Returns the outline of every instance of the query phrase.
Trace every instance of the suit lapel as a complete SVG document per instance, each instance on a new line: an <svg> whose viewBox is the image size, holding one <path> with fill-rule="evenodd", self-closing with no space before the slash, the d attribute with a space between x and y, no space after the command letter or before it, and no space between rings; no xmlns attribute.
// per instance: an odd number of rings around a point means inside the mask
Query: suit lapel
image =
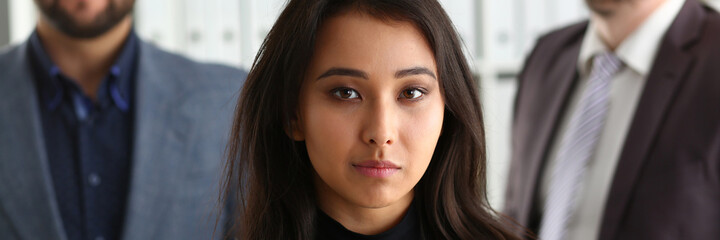
<svg viewBox="0 0 720 240"><path fill-rule="evenodd" d="M0 60L0 73L8 73L0 75L0 96L4 99L0 103L0 125L2 129L0 136L0 181L2 185L0 189L0 212L4 213L12 223L21 239L66 239L62 225L50 175L42 130L38 101L28 58L28 46L26 42L17 48L4 59ZM12 61L2 61L8 59Z"/></svg>
<svg viewBox="0 0 720 240"><path fill-rule="evenodd" d="M524 139L536 139L536 141L525 141L527 152L527 157L530 171L522 184L523 188L520 203L527 204L519 207L527 211L518 211L523 215L518 217L521 223L530 224L534 200L538 189L543 165L560 119L569 98L573 86L577 77L577 61L580 49L581 41L575 39L585 31L581 30L555 43L566 45L565 47L553 47L549 49L564 49L546 62L553 64L542 66L547 69L548 75L526 76L530 78L542 78L542 81L528 81L541 83L539 85L527 86L533 88L542 88L538 90L529 90L530 92L543 93L532 98L530 106L539 110L534 112L539 115L530 117L538 122L522 124L534 128L527 131L534 134L523 136ZM580 28L585 30L585 25Z"/></svg>
<svg viewBox="0 0 720 240"><path fill-rule="evenodd" d="M617 235L632 194L634 186L639 175L643 164L649 156L666 114L685 76L692 65L694 58L687 50L696 39L701 30L701 26L705 14L700 5L693 0L688 0L685 4L672 25L661 44L654 64L640 99L617 166L613 182L609 193L601 226L599 239L603 240L614 239Z"/></svg>
<svg viewBox="0 0 720 240"><path fill-rule="evenodd" d="M178 75L174 68L158 58L158 50L141 41L138 62L138 69L136 81L134 147L131 177L123 236L124 239L142 239L151 236L158 236L163 227L163 221L165 214L170 212L174 193L166 187L176 185L177 165L177 160L184 158L184 150L191 119L177 110L177 103L185 90L172 83L185 78Z"/></svg>

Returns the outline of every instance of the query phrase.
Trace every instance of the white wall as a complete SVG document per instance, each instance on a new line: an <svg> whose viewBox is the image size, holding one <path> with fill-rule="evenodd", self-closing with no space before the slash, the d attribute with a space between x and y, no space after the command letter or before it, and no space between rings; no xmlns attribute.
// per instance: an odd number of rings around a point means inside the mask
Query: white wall
<svg viewBox="0 0 720 240"><path fill-rule="evenodd" d="M136 3L134 15L136 19L135 24L138 34L143 38L153 42L168 50L178 52L190 56L196 60L218 62L236 66L243 66L247 64L241 56L243 52L242 45L247 38L243 31L241 22L243 14L248 14L241 12L242 2L230 0L140 0Z"/></svg>
<svg viewBox="0 0 720 240"><path fill-rule="evenodd" d="M29 0L9 0L9 19L10 43L15 44L19 43L25 40L30 34L35 25L37 15L35 9L33 1Z"/></svg>

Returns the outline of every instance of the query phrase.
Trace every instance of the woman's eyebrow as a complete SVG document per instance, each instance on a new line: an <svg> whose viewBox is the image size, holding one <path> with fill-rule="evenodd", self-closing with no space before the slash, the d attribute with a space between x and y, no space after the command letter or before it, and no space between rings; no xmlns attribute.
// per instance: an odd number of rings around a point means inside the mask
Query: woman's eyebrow
<svg viewBox="0 0 720 240"><path fill-rule="evenodd" d="M347 76L361 78L367 80L369 79L368 74L365 72L360 70L348 68L333 67L328 70L319 76L317 79L318 80L332 76ZM403 78L408 76L417 75L426 75L432 77L433 79L437 79L436 75L432 71L425 67L414 67L412 68L404 69L400 70L395 73L395 78Z"/></svg>
<svg viewBox="0 0 720 240"><path fill-rule="evenodd" d="M413 75L423 75L421 74L427 75L437 80L436 76L432 71L425 67L414 67L412 68L400 70L395 73L395 77L397 78L401 78Z"/></svg>
<svg viewBox="0 0 720 240"><path fill-rule="evenodd" d="M347 68L341 68L333 67L319 76L317 79L318 80L332 76L338 75L341 76L345 76L356 77L361 78L366 80L369 79L367 73L364 72L360 70Z"/></svg>

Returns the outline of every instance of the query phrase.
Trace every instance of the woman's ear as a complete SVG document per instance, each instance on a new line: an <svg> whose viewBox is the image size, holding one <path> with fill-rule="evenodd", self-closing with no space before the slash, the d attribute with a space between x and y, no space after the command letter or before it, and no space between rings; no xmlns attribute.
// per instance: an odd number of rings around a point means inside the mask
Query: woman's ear
<svg viewBox="0 0 720 240"><path fill-rule="evenodd" d="M303 131L300 127L299 120L295 119L293 119L290 125L290 129L285 128L285 131L288 136L289 137L295 141L303 141L305 140Z"/></svg>

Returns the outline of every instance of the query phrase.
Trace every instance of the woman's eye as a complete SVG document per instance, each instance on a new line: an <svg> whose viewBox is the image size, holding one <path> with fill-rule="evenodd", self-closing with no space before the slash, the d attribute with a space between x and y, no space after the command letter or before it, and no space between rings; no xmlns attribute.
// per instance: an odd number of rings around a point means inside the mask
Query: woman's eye
<svg viewBox="0 0 720 240"><path fill-rule="evenodd" d="M402 91L401 96L402 98L411 99L416 99L422 97L424 93L421 90L414 88L412 89L407 89Z"/></svg>
<svg viewBox="0 0 720 240"><path fill-rule="evenodd" d="M359 94L355 90L348 88L341 88L333 90L332 94L337 97L343 99L354 99L359 98Z"/></svg>

